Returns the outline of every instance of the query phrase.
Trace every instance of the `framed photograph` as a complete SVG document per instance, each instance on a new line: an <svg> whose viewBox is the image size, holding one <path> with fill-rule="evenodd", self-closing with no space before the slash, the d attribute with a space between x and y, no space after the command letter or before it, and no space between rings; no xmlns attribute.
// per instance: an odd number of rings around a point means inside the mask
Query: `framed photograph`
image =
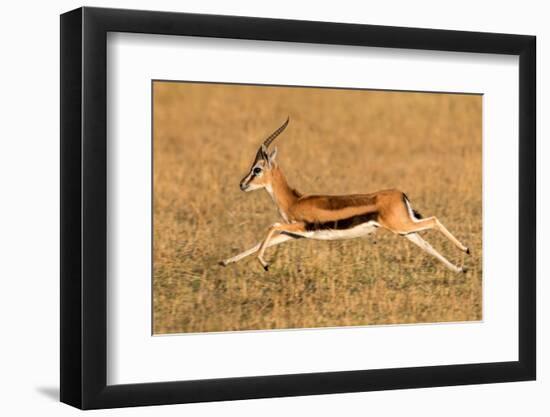
<svg viewBox="0 0 550 417"><path fill-rule="evenodd" d="M533 380L536 374L535 37L531 36L227 16L93 8L81 8L61 15L61 402L87 409Z"/></svg>

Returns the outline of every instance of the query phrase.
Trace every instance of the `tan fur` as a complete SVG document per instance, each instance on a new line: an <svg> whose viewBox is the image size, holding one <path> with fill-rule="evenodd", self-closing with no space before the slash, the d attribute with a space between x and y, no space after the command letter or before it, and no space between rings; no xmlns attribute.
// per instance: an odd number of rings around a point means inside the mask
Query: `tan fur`
<svg viewBox="0 0 550 417"><path fill-rule="evenodd" d="M399 228L407 226L408 212L403 200L403 193L398 190L385 190L369 194L343 195L309 195L303 196L295 190L289 186L280 168L275 163L268 173L264 174L259 182L265 187L271 187L276 204L288 222L303 222L310 223L334 221L369 213L378 213L380 225L399 234Z"/></svg>

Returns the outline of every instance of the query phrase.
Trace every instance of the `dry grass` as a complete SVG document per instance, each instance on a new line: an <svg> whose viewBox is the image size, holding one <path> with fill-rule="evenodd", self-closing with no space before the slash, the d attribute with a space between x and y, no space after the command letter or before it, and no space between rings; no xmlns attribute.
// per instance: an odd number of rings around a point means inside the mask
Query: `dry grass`
<svg viewBox="0 0 550 417"><path fill-rule="evenodd" d="M481 320L482 310L482 231L481 96L460 95L219 85L154 82L154 333L203 332L237 330ZM261 141L290 114L292 123L277 141L279 163L291 184L304 193L362 193L395 187L407 193L414 207L426 216L435 215L473 251L465 260L470 272L456 275L404 238L381 231L372 237L347 241L324 242L300 240L267 250L266 257L273 264L266 274L253 256L223 269L217 262L250 247L264 237L268 226L279 219L270 197L263 191L243 194L238 186ZM461 264L465 257L438 233L430 230L422 235L454 263Z"/></svg>

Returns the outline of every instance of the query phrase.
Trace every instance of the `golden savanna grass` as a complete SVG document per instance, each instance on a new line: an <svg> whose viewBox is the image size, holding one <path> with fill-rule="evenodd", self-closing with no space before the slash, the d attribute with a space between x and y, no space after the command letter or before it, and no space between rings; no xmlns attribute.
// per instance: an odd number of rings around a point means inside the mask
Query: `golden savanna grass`
<svg viewBox="0 0 550 417"><path fill-rule="evenodd" d="M197 332L481 320L482 312L482 97L472 95L183 83L155 81L153 85L154 197L154 266L153 278L154 334ZM426 216L436 215L456 237L470 247L472 254L466 257L436 231L422 232L423 237L455 264L465 263L470 270L465 274L455 274L407 240L383 230L363 239L327 242L299 240L266 250L266 259L272 262L269 272L264 272L254 256L224 268L218 262L250 247L264 237L269 225L281 219L266 191L242 193L237 185L247 171L261 141L288 117L292 118L287 130L277 139L278 161L290 184L303 193L341 194L370 192L395 187L408 194L414 208Z"/></svg>

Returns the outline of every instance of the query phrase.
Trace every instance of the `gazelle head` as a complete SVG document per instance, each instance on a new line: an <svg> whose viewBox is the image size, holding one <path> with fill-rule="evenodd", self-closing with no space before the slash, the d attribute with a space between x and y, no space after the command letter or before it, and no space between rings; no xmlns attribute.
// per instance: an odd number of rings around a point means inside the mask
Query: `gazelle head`
<svg viewBox="0 0 550 417"><path fill-rule="evenodd" d="M289 117L287 120L264 141L257 152L255 158L247 175L241 180L240 185L241 190L247 192L267 187L271 184L272 178L272 170L275 165L275 160L277 153L277 149L269 150L269 146L274 140L287 126L289 122Z"/></svg>

